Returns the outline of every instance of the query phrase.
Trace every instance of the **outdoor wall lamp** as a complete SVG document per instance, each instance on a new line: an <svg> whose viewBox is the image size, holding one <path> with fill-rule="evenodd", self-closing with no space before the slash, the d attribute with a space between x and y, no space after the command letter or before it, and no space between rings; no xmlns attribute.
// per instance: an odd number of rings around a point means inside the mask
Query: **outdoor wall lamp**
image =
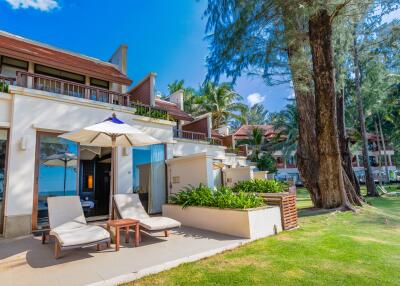
<svg viewBox="0 0 400 286"><path fill-rule="evenodd" d="M130 152L130 148L127 147L123 147L122 150L122 156L129 156Z"/></svg>
<svg viewBox="0 0 400 286"><path fill-rule="evenodd" d="M26 151L27 147L27 140L26 136L22 136L24 137L21 137L20 142L20 150L22 151Z"/></svg>

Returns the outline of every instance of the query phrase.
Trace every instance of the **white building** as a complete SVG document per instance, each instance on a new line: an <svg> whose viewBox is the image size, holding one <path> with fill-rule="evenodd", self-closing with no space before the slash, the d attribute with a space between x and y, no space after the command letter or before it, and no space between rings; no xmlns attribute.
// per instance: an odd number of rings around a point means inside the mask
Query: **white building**
<svg viewBox="0 0 400 286"><path fill-rule="evenodd" d="M88 221L108 218L111 161L109 148L82 146L58 137L60 134L103 121L113 113L121 120L136 127L160 140L163 144L134 148L118 148L117 157L118 193L137 191L149 213L158 213L170 194L189 184L194 185L201 183L213 187L222 183L222 169L227 161L225 149L217 139L212 139L210 114L195 118L183 112L183 95L179 90L166 101L155 97L155 74L151 73L127 92L131 81L126 75L127 67L126 59L127 47L122 44L107 62L56 48L0 31L0 233L7 237L18 236L48 228L47 207L47 196L79 195ZM54 156L61 159L54 162Z"/></svg>

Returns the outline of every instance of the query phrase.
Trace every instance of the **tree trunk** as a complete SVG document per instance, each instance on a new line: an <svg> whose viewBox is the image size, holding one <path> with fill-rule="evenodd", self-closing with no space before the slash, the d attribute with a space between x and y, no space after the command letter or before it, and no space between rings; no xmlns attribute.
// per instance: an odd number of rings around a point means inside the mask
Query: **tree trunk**
<svg viewBox="0 0 400 286"><path fill-rule="evenodd" d="M387 180L389 181L388 161L388 157L387 156L385 140L384 139L382 127L381 120L379 112L378 113L378 121L380 133L380 137L382 142L383 151L384 155L385 171ZM380 157L381 152L379 150L379 159ZM377 133L378 137L379 137L379 133ZM379 142L379 138L378 139Z"/></svg>
<svg viewBox="0 0 400 286"><path fill-rule="evenodd" d="M327 10L321 9L309 18L309 33L313 67L313 72L315 91L316 121L316 133L319 158L319 169L318 184L321 191L322 208L351 208L344 186L344 172L342 170L342 162L339 148L336 107L335 84L335 77L333 61L332 32L331 18Z"/></svg>
<svg viewBox="0 0 400 286"><path fill-rule="evenodd" d="M344 102L344 88L340 91L342 92L337 94L336 100L337 106L337 122L338 126L339 146L342 160L342 164L344 171L344 176L345 188L351 203L358 205L362 205L362 199L360 191L360 187L357 179L354 172L352 164L352 156L349 147L349 138L346 131L345 122L344 109L345 111ZM348 184L346 184L347 178L348 180Z"/></svg>
<svg viewBox="0 0 400 286"><path fill-rule="evenodd" d="M361 133L362 144L363 162L365 175L365 179L367 190L367 196L377 196L379 195L376 190L371 168L369 161L368 150L368 141L365 123L365 119L363 103L361 92L360 73L358 57L357 41L356 38L355 31L354 29L353 42L353 53L355 81L355 92L357 100L358 113L360 125Z"/></svg>
<svg viewBox="0 0 400 286"><path fill-rule="evenodd" d="M309 65L305 47L305 42L301 35L305 34L304 27L297 19L298 15L295 14L299 11L294 9L289 5L283 4L282 9L284 17L285 33L285 40L288 46L287 50L290 68L298 113L299 135L296 156L297 166L302 180L309 193L314 206L318 208L322 207L321 193L318 184L318 155L315 130L316 128L315 105L314 95L311 88L312 84L311 69Z"/></svg>
<svg viewBox="0 0 400 286"><path fill-rule="evenodd" d="M378 166L379 174L378 181L379 179L379 184L382 188L382 172L381 155L381 149L379 139L379 135L378 125L375 119L374 122L375 132L377 135L377 140L378 154L379 152L378 159Z"/></svg>

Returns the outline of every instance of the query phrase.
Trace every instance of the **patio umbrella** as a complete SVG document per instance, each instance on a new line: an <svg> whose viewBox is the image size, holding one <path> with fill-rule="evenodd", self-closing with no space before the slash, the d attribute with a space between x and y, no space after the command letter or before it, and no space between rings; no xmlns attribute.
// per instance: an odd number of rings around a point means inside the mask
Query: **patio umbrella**
<svg viewBox="0 0 400 286"><path fill-rule="evenodd" d="M49 166L59 166L64 167L64 185L63 183L64 197L66 193L66 182L67 168L70 167L76 167L77 161L77 157L75 154L71 153L64 153L62 154L54 154L47 157L44 162L44 165Z"/></svg>
<svg viewBox="0 0 400 286"><path fill-rule="evenodd" d="M113 114L112 116L100 123L93 125L74 131L60 135L59 137L76 142L78 142L82 145L105 147L112 147L111 181L110 202L110 213L113 214L113 209L112 198L115 193L116 187L116 146L124 147L143 146L162 143L160 141L148 135L136 128L127 124L120 120Z"/></svg>

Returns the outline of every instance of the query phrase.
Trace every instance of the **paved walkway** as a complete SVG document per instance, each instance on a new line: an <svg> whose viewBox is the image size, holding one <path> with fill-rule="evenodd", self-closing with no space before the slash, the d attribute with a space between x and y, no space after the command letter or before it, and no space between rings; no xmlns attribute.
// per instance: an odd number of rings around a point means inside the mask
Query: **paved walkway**
<svg viewBox="0 0 400 286"><path fill-rule="evenodd" d="M132 240L128 246L122 240L120 252L115 252L113 247L97 252L94 247L64 251L62 257L56 261L53 257L54 243L41 244L40 238L31 236L9 240L0 238L0 286L12 286L27 285L31 286L56 285L113 285L134 280L147 274L160 272L183 263L200 259L241 245L247 242L247 240L186 227L182 227L179 231L173 232L170 237L166 238L162 236L150 236L142 233L142 244L136 248L132 246Z"/></svg>

